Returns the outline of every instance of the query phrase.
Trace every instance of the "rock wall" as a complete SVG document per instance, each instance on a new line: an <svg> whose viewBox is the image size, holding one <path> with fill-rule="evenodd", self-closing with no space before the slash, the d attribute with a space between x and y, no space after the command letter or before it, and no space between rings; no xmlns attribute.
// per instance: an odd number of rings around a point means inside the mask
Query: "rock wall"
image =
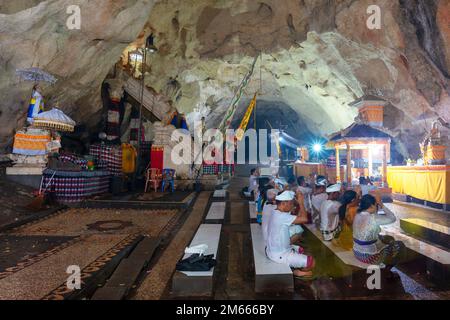
<svg viewBox="0 0 450 320"><path fill-rule="evenodd" d="M147 21L155 0L49 0L45 1L31 0L0 0L0 149L9 146L15 130L23 126L32 84L20 81L15 74L15 70L19 68L39 67L56 76L59 81L53 86L44 86L44 93L48 106L58 102L61 109L67 113L79 123L94 126L99 122L98 112L102 107L100 96L101 84L112 67L118 60L125 48L137 38ZM69 30L66 23L68 18L67 8L72 5L78 5L81 10L81 30Z"/></svg>
<svg viewBox="0 0 450 320"><path fill-rule="evenodd" d="M192 120L207 115L208 126L212 127L219 123L239 83L251 64L255 55L262 53L252 81L246 91L247 99L262 87L260 100L288 105L299 113L310 131L318 135L327 134L345 127L353 121L356 111L347 104L365 93L378 93L391 102L386 111L386 123L405 144L400 151L416 157L419 151L418 143L438 115L450 121L449 77L448 73L450 0L413 0L303 1L284 0L244 1L240 0L218 1L207 0L189 1L173 1L156 4L149 19L149 26L156 34L160 53L152 58L152 70L147 82L158 91L164 91L170 79L176 79L181 88L174 99L176 107ZM380 30L369 30L366 25L368 7L375 4L381 8L382 25Z"/></svg>
<svg viewBox="0 0 450 320"><path fill-rule="evenodd" d="M386 124L403 141L402 152L415 157L418 153L418 143L436 117L450 120L449 73L450 67L450 0L442 0L170 0L158 1L104 0L98 1L76 0L19 1L6 5L0 0L0 124L0 146L8 145L13 130L23 123L30 84L19 83L13 73L16 68L39 66L56 75L60 80L57 85L44 91L53 101L60 100L61 107L77 120L95 126L97 118L92 116L100 110L99 89L101 83L126 46L132 42L141 43L145 36L153 31L159 52L149 58L150 68L146 84L173 101L179 111L185 113L190 122L205 116L209 127L216 126L221 120L239 83L257 55L261 56L241 107L259 90L262 102L277 105L287 105L297 112L307 131L319 136L349 126L358 112L347 105L365 93L377 93L389 100L390 104L386 111ZM73 32L65 29L66 5L81 4L84 23L81 31ZM381 8L382 24L380 30L369 30L366 25L368 7L375 4Z"/></svg>

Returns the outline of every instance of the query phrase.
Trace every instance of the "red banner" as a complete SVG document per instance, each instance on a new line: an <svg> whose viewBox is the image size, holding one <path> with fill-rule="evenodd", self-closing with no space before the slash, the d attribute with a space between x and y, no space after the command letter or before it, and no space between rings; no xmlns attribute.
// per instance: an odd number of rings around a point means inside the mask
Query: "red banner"
<svg viewBox="0 0 450 320"><path fill-rule="evenodd" d="M154 146L152 146L151 153L151 168L154 168L162 170L163 169L164 159L164 147Z"/></svg>

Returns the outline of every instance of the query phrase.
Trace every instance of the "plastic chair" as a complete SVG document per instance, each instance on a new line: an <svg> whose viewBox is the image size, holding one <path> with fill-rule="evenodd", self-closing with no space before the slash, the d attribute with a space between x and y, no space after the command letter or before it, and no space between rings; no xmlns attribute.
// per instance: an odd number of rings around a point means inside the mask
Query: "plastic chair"
<svg viewBox="0 0 450 320"><path fill-rule="evenodd" d="M173 192L175 191L174 180L175 174L175 170L173 169L163 169L162 178L162 192L164 192L167 183L168 184L169 184L171 188L171 192Z"/></svg>
<svg viewBox="0 0 450 320"><path fill-rule="evenodd" d="M150 184L152 184L155 191L156 192L162 180L162 177L161 170L156 168L148 168L146 172L146 178L145 191L143 192L147 192L148 186Z"/></svg>

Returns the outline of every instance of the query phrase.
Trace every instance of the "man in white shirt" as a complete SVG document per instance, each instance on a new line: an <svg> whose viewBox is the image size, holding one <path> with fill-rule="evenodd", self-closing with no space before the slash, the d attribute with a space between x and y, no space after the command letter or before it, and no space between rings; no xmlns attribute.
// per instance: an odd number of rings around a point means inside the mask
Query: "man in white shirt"
<svg viewBox="0 0 450 320"><path fill-rule="evenodd" d="M316 182L315 185L315 189L312 196L311 197L311 210L312 222L317 225L320 223L320 210L322 203L328 200L328 195L326 192L326 188L328 183L325 177L318 177Z"/></svg>
<svg viewBox="0 0 450 320"><path fill-rule="evenodd" d="M267 192L267 201L263 208L262 221L262 229L264 241L266 244L267 240L267 234L268 226L273 210L275 210L277 206L276 205L275 199L279 192L277 189L269 189Z"/></svg>
<svg viewBox="0 0 450 320"><path fill-rule="evenodd" d="M277 209L276 201L275 199L280 192L276 189L269 189L267 192L267 201L263 208L262 218L262 222L261 227L262 225L263 236L265 244L267 243L267 232L270 219L273 211ZM300 225L291 225L289 228L289 232L292 246L299 241L304 231ZM293 246L298 248L299 251L304 251L298 246Z"/></svg>
<svg viewBox="0 0 450 320"><path fill-rule="evenodd" d="M258 182L259 170L256 168L255 168L251 170L251 174L249 178L249 183L248 192L253 193L251 192L256 192L256 191L258 187Z"/></svg>
<svg viewBox="0 0 450 320"><path fill-rule="evenodd" d="M360 183L361 195L363 196L368 194L372 191L376 190L378 188L374 187L376 186L370 185L370 178L360 177L359 182Z"/></svg>
<svg viewBox="0 0 450 320"><path fill-rule="evenodd" d="M267 235L267 242L266 253L269 259L277 263L286 264L295 269L293 273L297 278L307 279L312 277L312 270L314 267L314 260L311 256L307 256L299 253L297 248L291 245L291 240L289 228L293 225L298 225L306 223L308 219L306 211L304 208L304 201L302 193L297 193L297 199L301 209L297 217L290 214L294 208L294 201L295 193L291 191L285 191L276 197L277 208L272 212L268 226Z"/></svg>
<svg viewBox="0 0 450 320"><path fill-rule="evenodd" d="M320 229L325 241L330 241L338 235L340 231L339 216L338 212L341 204L338 200L339 199L342 186L338 183L327 188L326 191L328 194L328 200L324 201L321 206L320 213Z"/></svg>

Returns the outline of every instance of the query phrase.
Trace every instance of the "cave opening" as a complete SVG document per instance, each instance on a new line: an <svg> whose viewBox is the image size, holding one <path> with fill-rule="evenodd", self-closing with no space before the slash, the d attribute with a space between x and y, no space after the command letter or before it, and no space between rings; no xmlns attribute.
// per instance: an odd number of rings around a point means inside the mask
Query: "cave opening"
<svg viewBox="0 0 450 320"><path fill-rule="evenodd" d="M245 138L245 160L247 164L260 165L267 166L265 154L269 157L275 157L276 152L273 140L273 134L278 131L279 137L280 157L284 162L295 161L299 159L300 155L298 150L301 146L305 146L312 150L314 144L322 140L320 136L310 128L312 124L300 114L292 107L285 102L277 100L262 99L257 101L254 109L250 116L247 127L243 128L244 130L255 129L257 133L257 156L253 160L250 155L250 144L254 142L247 135ZM230 128L238 129L245 114L247 112L250 101L244 99L241 103L235 114ZM259 149L263 147L267 147L267 153ZM260 140L266 138L264 143ZM252 163L252 161L256 160L256 163Z"/></svg>

